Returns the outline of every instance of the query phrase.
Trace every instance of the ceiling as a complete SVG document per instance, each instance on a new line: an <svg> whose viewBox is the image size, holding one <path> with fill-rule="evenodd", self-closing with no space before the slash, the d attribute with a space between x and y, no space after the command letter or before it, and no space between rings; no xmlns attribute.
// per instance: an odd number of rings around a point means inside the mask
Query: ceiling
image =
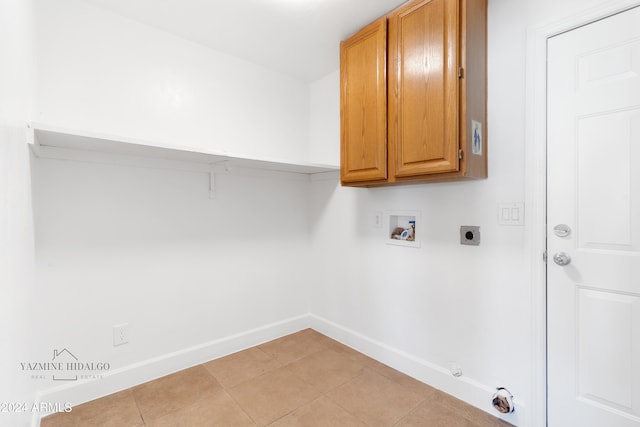
<svg viewBox="0 0 640 427"><path fill-rule="evenodd" d="M158 28L218 50L293 76L307 82L316 80L339 68L339 42L370 22L401 4L407 0L171 0L84 0L87 2L121 15Z"/></svg>

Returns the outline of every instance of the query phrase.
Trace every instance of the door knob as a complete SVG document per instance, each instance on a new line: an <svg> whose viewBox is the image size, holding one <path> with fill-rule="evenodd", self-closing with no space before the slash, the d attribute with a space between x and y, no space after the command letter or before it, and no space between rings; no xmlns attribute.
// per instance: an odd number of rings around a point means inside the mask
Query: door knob
<svg viewBox="0 0 640 427"><path fill-rule="evenodd" d="M560 266L565 266L571 263L571 257L567 254L563 252L559 252L559 253L554 254L553 259L556 264Z"/></svg>

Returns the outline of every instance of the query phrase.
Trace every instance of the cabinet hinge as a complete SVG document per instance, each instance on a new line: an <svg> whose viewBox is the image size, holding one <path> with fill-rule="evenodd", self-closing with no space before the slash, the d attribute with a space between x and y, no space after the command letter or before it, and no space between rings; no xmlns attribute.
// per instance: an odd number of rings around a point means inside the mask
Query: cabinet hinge
<svg viewBox="0 0 640 427"><path fill-rule="evenodd" d="M458 156L459 160L462 160L463 158L463 151L464 150L460 149L458 151Z"/></svg>
<svg viewBox="0 0 640 427"><path fill-rule="evenodd" d="M546 264L547 262L547 251L544 251L542 257L544 263Z"/></svg>
<svg viewBox="0 0 640 427"><path fill-rule="evenodd" d="M464 69L461 67L459 67L458 70L458 78L460 78L460 79L464 77Z"/></svg>

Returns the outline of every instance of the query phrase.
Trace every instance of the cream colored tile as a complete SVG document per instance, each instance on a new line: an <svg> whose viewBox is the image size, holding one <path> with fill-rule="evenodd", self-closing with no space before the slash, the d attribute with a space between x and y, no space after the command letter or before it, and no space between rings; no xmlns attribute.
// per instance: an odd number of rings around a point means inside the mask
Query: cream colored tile
<svg viewBox="0 0 640 427"><path fill-rule="evenodd" d="M458 414L454 411L437 403L429 402L425 402L414 411L402 419L393 427L477 427L474 423Z"/></svg>
<svg viewBox="0 0 640 427"><path fill-rule="evenodd" d="M332 346L337 345L341 346L342 344L335 340L321 333L314 330L314 329L309 328L304 330L300 331L301 335L305 336L308 339L313 340L320 344L326 348L330 348Z"/></svg>
<svg viewBox="0 0 640 427"><path fill-rule="evenodd" d="M297 377L292 373L284 368L279 368L247 381L227 390L229 393L242 408L259 426L264 426L285 415L301 406L310 402L319 396L320 392Z"/></svg>
<svg viewBox="0 0 640 427"><path fill-rule="evenodd" d="M343 344L337 341L325 336L321 334L320 335L325 338L322 342L325 347L329 349L331 349L339 353L343 353L345 354L350 352L354 352L357 353L356 351L346 345Z"/></svg>
<svg viewBox="0 0 640 427"><path fill-rule="evenodd" d="M224 390L209 391L203 395L196 401L192 404L163 416L145 424L145 426L154 427L255 427L255 423L250 418Z"/></svg>
<svg viewBox="0 0 640 427"><path fill-rule="evenodd" d="M74 408L70 414L55 414L42 420L42 427L141 427L145 422L152 427L222 426L236 427L269 426L278 427L301 426L360 426L431 427L505 427L509 424L416 380L311 329L305 330L159 379Z"/></svg>
<svg viewBox="0 0 640 427"><path fill-rule="evenodd" d="M329 349L325 349L311 354L300 359L286 366L286 368L307 383L311 384L317 389L324 393L337 387L362 373L364 368L358 363L341 354Z"/></svg>
<svg viewBox="0 0 640 427"><path fill-rule="evenodd" d="M334 344L329 347L333 350L342 354L366 368L382 375L398 383L408 389L425 398L432 398L440 392L436 389L394 369L376 360L340 343L334 341Z"/></svg>
<svg viewBox="0 0 640 427"><path fill-rule="evenodd" d="M171 412L182 409L194 402L203 394L223 389L216 380L202 365L199 365L132 388L132 393L145 422L159 418Z"/></svg>
<svg viewBox="0 0 640 427"><path fill-rule="evenodd" d="M383 369L391 369L387 366L370 357L352 348L337 342L333 343L335 344L329 346L329 348L346 356L362 365L366 368L373 371L377 371Z"/></svg>
<svg viewBox="0 0 640 427"><path fill-rule="evenodd" d="M269 427L366 427L366 425L341 407L326 397L322 397L302 407L269 425Z"/></svg>
<svg viewBox="0 0 640 427"><path fill-rule="evenodd" d="M443 393L436 389L409 376L388 366L374 360L368 364L371 369L380 374L399 384L405 388L417 394L425 399L438 399L438 395L443 394Z"/></svg>
<svg viewBox="0 0 640 427"><path fill-rule="evenodd" d="M232 387L242 382L260 375L281 366L279 362L256 346L246 350L235 353L228 356L213 360L204 364L205 368L212 373L222 386L226 388Z"/></svg>
<svg viewBox="0 0 640 427"><path fill-rule="evenodd" d="M310 329L301 331L257 346L282 364L287 364L308 355L326 348L326 343L324 339L319 339L317 332Z"/></svg>
<svg viewBox="0 0 640 427"><path fill-rule="evenodd" d="M40 423L40 427L74 427L77 425L72 415L65 413L55 413L42 418Z"/></svg>
<svg viewBox="0 0 640 427"><path fill-rule="evenodd" d="M72 408L71 412L54 414L43 419L41 423L41 427L74 427L78 426L95 427L99 426L112 427L136 427L144 424L135 401L130 390L125 390Z"/></svg>
<svg viewBox="0 0 640 427"><path fill-rule="evenodd" d="M439 397L439 403L444 407L448 408L459 416L468 420L472 421L474 426L491 427L500 427L509 426L510 424L479 409L461 400L455 398L445 393L441 393Z"/></svg>
<svg viewBox="0 0 640 427"><path fill-rule="evenodd" d="M420 396L408 390L392 380L372 371L365 370L363 374L327 394L333 401L370 426L389 427L407 415L421 403L424 399Z"/></svg>

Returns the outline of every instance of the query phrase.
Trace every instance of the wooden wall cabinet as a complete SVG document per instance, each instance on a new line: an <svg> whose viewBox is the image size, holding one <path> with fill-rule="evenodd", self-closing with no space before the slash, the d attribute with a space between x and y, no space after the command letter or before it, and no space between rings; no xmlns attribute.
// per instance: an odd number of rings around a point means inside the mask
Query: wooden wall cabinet
<svg viewBox="0 0 640 427"><path fill-rule="evenodd" d="M403 183L487 178L486 73L486 0L412 0L364 28L341 43L341 183L350 186L372 186Z"/></svg>

